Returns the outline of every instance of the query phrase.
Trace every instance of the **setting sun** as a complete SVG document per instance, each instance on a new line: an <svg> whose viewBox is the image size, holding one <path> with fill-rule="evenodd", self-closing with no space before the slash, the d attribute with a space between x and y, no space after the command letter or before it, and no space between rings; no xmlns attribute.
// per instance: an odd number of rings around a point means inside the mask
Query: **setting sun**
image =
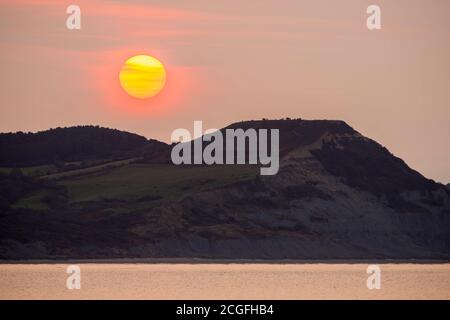
<svg viewBox="0 0 450 320"><path fill-rule="evenodd" d="M130 96L141 99L144 99L152 97L158 94L164 88L166 81L166 72L162 63L155 58L147 55L138 55L130 58L125 62L121 69L119 79L122 87Z"/></svg>

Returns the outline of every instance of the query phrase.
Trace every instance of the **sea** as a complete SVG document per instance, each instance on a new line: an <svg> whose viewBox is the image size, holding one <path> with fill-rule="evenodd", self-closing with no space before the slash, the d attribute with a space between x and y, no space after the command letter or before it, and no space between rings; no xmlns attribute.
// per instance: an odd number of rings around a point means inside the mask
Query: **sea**
<svg viewBox="0 0 450 320"><path fill-rule="evenodd" d="M63 263L59 262L27 263L0 263L0 299L203 299L368 299L450 299L450 263L388 263L384 262L332 263L327 262L317 263L304 262L246 263L235 262L215 263L196 262L158 263L104 262L92 261L72 262Z"/></svg>

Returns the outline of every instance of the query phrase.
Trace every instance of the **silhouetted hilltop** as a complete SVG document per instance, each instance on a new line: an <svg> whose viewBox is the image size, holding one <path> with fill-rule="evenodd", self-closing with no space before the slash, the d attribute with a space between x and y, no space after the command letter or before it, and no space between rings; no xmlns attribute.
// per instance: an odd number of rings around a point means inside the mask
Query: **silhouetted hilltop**
<svg viewBox="0 0 450 320"><path fill-rule="evenodd" d="M35 133L25 133L21 132L13 133L4 133L0 134L0 166L9 166L13 167L34 166L52 163L102 159L119 159L132 157L138 154L144 148L151 148L157 145L161 146L166 144L154 140L148 141L145 137L123 131L95 126L75 126L77 127L57 128Z"/></svg>
<svg viewBox="0 0 450 320"><path fill-rule="evenodd" d="M291 119L283 119L279 120L256 120L237 122L226 127L221 130L232 129L236 129L240 128L244 130L251 128L258 130L261 129L279 129L280 133L280 155L283 156L293 149L313 143L321 138L325 134L353 134L357 132L343 121L335 120L313 120Z"/></svg>

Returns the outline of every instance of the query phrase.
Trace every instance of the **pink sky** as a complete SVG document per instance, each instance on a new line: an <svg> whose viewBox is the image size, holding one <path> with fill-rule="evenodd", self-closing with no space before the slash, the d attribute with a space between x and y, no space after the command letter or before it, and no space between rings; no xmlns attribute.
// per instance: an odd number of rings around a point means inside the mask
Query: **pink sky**
<svg viewBox="0 0 450 320"><path fill-rule="evenodd" d="M445 183L450 182L450 40L450 0L398 0L394 1L330 0L239 1L235 0L148 1L78 0L64 1L0 0L0 44L1 60L0 131L35 131L60 126L95 124L134 132L168 142L173 129L181 127L192 128L192 120L203 120L205 127L222 127L235 121L265 118L298 117L306 119L342 119L365 135L378 141L426 176ZM139 101L127 96L119 86L118 73L123 62L130 56L143 53L154 55L167 66L168 84L164 91L154 99ZM382 10L382 31L369 31L366 27L366 9L369 4L378 4ZM78 4L82 11L82 29L71 31L65 28L66 9L69 4Z"/></svg>

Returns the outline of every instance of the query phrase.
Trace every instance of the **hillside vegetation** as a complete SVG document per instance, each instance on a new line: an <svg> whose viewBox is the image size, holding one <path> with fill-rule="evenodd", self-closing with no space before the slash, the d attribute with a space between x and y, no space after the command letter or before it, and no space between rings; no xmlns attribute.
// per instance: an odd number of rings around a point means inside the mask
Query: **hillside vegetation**
<svg viewBox="0 0 450 320"><path fill-rule="evenodd" d="M116 132L137 142L126 146L121 144L112 152L90 150L60 156L60 142L41 154L54 155L55 149L60 158L56 162L44 156L34 162L32 156L22 152L18 163L6 161L0 173L0 259L50 258L54 259L91 258L181 257L271 259L353 259L381 258L404 259L409 258L450 259L450 189L426 178L374 141L363 136L342 121L260 120L232 124L228 128L280 129L280 170L276 176L260 176L258 166L239 165L193 166L176 166L169 163L170 145ZM93 141L104 139L105 130L89 128L89 132L102 132L103 137ZM77 141L75 133L71 138L75 145L86 140ZM11 147L3 140L3 151Z"/></svg>

